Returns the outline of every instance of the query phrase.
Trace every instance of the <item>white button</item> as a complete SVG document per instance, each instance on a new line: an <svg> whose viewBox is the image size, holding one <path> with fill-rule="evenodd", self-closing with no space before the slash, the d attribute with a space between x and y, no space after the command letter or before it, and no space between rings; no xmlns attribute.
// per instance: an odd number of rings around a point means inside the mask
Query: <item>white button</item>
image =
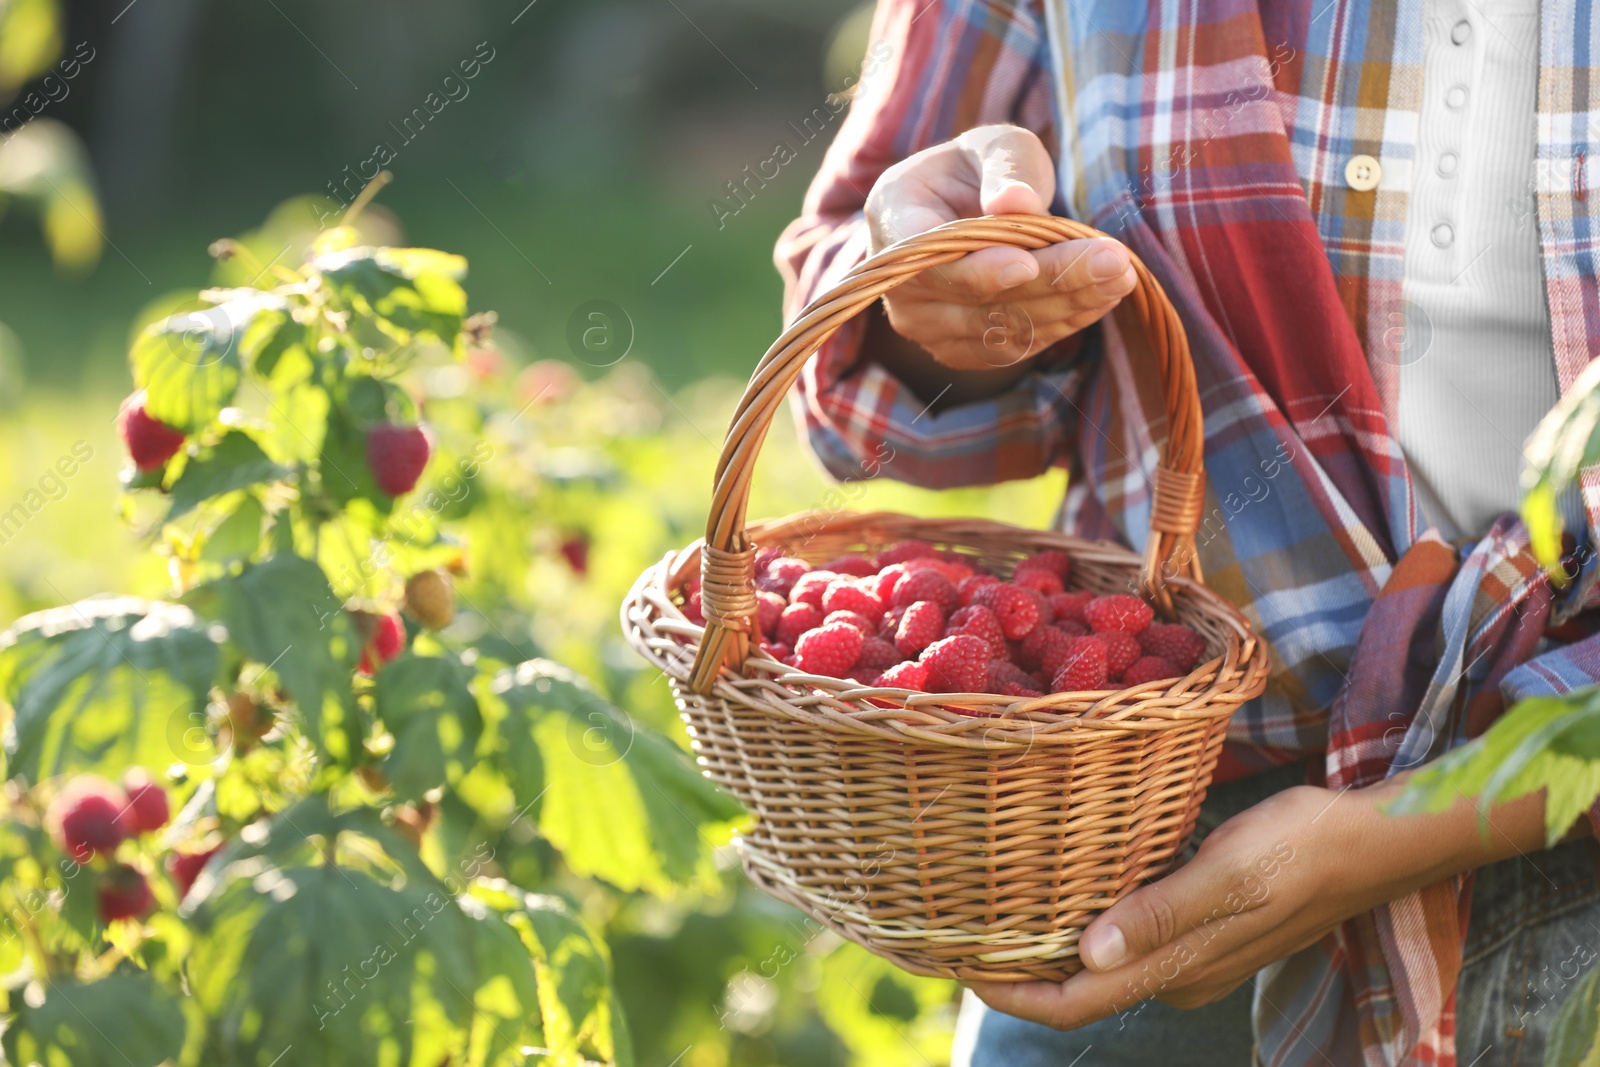
<svg viewBox="0 0 1600 1067"><path fill-rule="evenodd" d="M1445 98L1446 106L1453 110L1460 110L1466 105L1468 98L1468 91L1465 86L1457 85L1448 91Z"/></svg>
<svg viewBox="0 0 1600 1067"><path fill-rule="evenodd" d="M1439 158L1436 165L1437 173L1441 176L1448 178L1455 175L1459 161L1458 156L1455 152L1445 152Z"/></svg>
<svg viewBox="0 0 1600 1067"><path fill-rule="evenodd" d="M1454 229L1449 223L1440 223L1431 230L1431 240L1435 246L1442 249L1450 247L1454 240Z"/></svg>
<svg viewBox="0 0 1600 1067"><path fill-rule="evenodd" d="M1376 188L1380 183L1382 172L1379 162L1371 155L1361 154L1353 157L1348 161L1344 172L1347 185L1355 191L1369 191Z"/></svg>
<svg viewBox="0 0 1600 1067"><path fill-rule="evenodd" d="M1464 44L1470 39L1471 33L1471 25L1467 20L1463 20L1456 23L1452 28L1450 36L1453 43L1459 46Z"/></svg>

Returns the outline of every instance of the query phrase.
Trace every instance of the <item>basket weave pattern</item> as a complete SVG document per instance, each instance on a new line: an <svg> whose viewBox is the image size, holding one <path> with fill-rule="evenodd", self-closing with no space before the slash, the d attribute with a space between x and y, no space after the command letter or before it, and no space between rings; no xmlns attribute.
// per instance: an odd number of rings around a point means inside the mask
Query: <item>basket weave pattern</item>
<svg viewBox="0 0 1600 1067"><path fill-rule="evenodd" d="M706 540L670 554L640 577L622 608L628 639L669 678L703 772L738 799L755 818L738 842L747 875L768 892L915 974L986 980L1058 980L1079 969L1076 940L1091 918L1170 864L1193 829L1232 711L1264 689L1268 657L1237 610L1199 583L1191 546L1201 484L1198 403L1181 328L1155 281L1136 262L1141 284L1128 302L1152 343L1169 408L1169 432L1153 508L1151 547L1142 558L1120 547L980 520L922 520L900 515L816 512L746 526L743 508L756 452L782 396L810 353L861 305L920 269L998 242L1033 247L1095 232L1065 219L967 219L902 243L863 264L799 318L763 359L729 431ZM1107 594L1143 590L1166 618L1188 624L1206 640L1208 654L1185 678L1115 691L1053 694L1026 700L990 694L925 694L801 674L757 651L753 642L753 553L758 543L816 563L852 552L871 553L908 538L969 554L975 566L1005 576L1023 556L1052 547L1072 555L1071 587ZM679 606L683 584L701 572L707 627L689 622Z"/></svg>

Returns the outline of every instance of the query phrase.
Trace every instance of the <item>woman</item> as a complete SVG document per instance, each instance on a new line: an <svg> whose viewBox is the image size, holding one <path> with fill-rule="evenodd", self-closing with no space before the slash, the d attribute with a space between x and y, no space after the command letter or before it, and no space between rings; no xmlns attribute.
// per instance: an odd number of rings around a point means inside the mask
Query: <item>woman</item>
<svg viewBox="0 0 1600 1067"><path fill-rule="evenodd" d="M1126 898L1087 928L1080 947L1087 969L1063 984L981 985L964 1002L955 1060L987 1064L1503 1064L1539 1062L1557 1006L1600 946L1600 852L1584 826L1547 851L1540 794L1494 809L1486 836L1467 801L1440 815L1386 816L1403 774L1483 731L1513 700L1596 683L1600 646L1570 637L1594 587L1593 553L1578 549L1579 580L1554 595L1531 558L1516 511L1522 440L1587 362L1600 334L1589 179L1599 33L1587 3L1473 0L1132 3L1109 0L881 0L874 27L876 61L778 254L791 315L872 251L956 217L1012 212L1071 215L1115 236L1038 250L989 249L903 285L828 342L807 368L795 400L816 452L836 475L859 477L868 458L892 453L888 475L930 486L982 484L1068 467L1062 529L1142 545L1161 430L1160 397L1137 333L1109 314L1133 287L1128 248L1159 278L1187 325L1206 417L1209 490L1199 558L1210 585L1240 605L1273 645L1275 675L1266 695L1238 713L1202 826L1215 827L1187 866ZM1591 529L1600 495L1562 502L1569 531Z"/></svg>

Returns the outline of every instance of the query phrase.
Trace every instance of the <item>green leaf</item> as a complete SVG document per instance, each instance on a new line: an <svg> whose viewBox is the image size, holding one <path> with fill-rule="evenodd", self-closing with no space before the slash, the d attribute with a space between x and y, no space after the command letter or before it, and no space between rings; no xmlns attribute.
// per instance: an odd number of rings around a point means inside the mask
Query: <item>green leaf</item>
<svg viewBox="0 0 1600 1067"><path fill-rule="evenodd" d="M242 496L238 504L206 537L201 552L201 558L210 562L225 563L254 556L260 547L263 524L267 518L265 508L255 496L246 494Z"/></svg>
<svg viewBox="0 0 1600 1067"><path fill-rule="evenodd" d="M471 991L476 988L470 926L443 886L408 879L387 886L365 871L328 865L236 874L193 913L195 937L187 971L192 993L209 1020L209 1062L269 1065L291 1048L296 1062L350 1066L395 1064L434 1067L464 1044L472 1010Z"/></svg>
<svg viewBox="0 0 1600 1067"><path fill-rule="evenodd" d="M1474 800L1485 820L1493 805L1541 790L1546 792L1545 812L1547 844L1554 845L1600 796L1600 689L1591 688L1560 696L1528 698L1511 708L1482 736L1424 767L1407 782L1406 789L1389 808L1393 815L1444 811L1465 797Z"/></svg>
<svg viewBox="0 0 1600 1067"><path fill-rule="evenodd" d="M359 748L361 732L352 692L353 673L361 650L349 616L331 590L324 574L315 563L297 556L279 555L193 589L184 600L200 614L226 624L229 640L248 657L272 669L299 710L302 726L314 744L337 760L348 761Z"/></svg>
<svg viewBox="0 0 1600 1067"><path fill-rule="evenodd" d="M1593 967L1585 974L1563 1003L1553 1024L1543 1061L1544 1067L1600 1067L1600 967Z"/></svg>
<svg viewBox="0 0 1600 1067"><path fill-rule="evenodd" d="M258 315L284 306L281 296L246 289L243 294L209 308L175 314L147 326L134 342L130 356L135 382L147 391L146 408L151 416L188 433L207 425L225 407L231 403L240 382L244 343L247 331Z"/></svg>
<svg viewBox="0 0 1600 1067"><path fill-rule="evenodd" d="M190 459L171 488L171 506L164 521L172 522L207 500L235 491L284 477L288 471L270 459L250 435L240 430L230 430L220 441Z"/></svg>
<svg viewBox="0 0 1600 1067"><path fill-rule="evenodd" d="M828 955L822 962L822 977L816 995L819 1014L853 1054L852 1061L882 1067L923 1067L947 1054L952 1034L935 1008L949 1003L953 985L950 981L912 976L849 942Z"/></svg>
<svg viewBox="0 0 1600 1067"><path fill-rule="evenodd" d="M475 1011L466 1059L467 1067L510 1067L527 1062L520 1049L545 1044L538 1022L540 1015L539 987L533 959L518 932L474 894L458 898L464 912L472 922L474 954L480 981L473 998Z"/></svg>
<svg viewBox="0 0 1600 1067"><path fill-rule="evenodd" d="M679 748L647 728L641 727L567 668L547 660L530 660L495 677L494 689L507 712L498 729L510 765L505 776L519 787L519 803L529 803L514 769L530 759L517 753L527 735L533 738L545 776L539 822L541 830L578 873L598 876L623 889L665 894L678 885L709 880L709 847L726 832L726 824L743 814L738 805L701 777Z"/></svg>
<svg viewBox="0 0 1600 1067"><path fill-rule="evenodd" d="M162 769L176 760L207 763L215 754L208 745L197 751L185 738L193 726L203 723L209 690L219 672L222 632L197 618L187 607L127 598L96 599L27 616L0 636L0 696L15 709L4 739L11 773L35 781L58 774L95 771L115 776L131 765Z"/></svg>
<svg viewBox="0 0 1600 1067"><path fill-rule="evenodd" d="M1537 556L1547 568L1559 564L1562 522L1556 503L1557 494L1576 482L1581 469L1600 460L1600 364L1590 364L1577 378L1554 409L1545 416L1528 439L1525 450L1528 462L1521 478L1524 492L1523 515Z"/></svg>
<svg viewBox="0 0 1600 1067"><path fill-rule="evenodd" d="M17 1012L4 1033L4 1051L10 1064L43 1064L55 1067L154 1067L177 1058L184 1045L186 1020L177 998L158 987L149 974L120 972L90 984L62 981L47 983L44 1002L36 1007L14 993L12 1002Z"/></svg>
<svg viewBox="0 0 1600 1067"><path fill-rule="evenodd" d="M361 343L375 347L380 338L361 336L362 319L372 315L383 338L403 344L418 336L431 337L450 347L455 344L466 309L466 295L459 282L466 272L466 261L462 257L432 250L360 247L318 255L311 264L355 314L351 327Z"/></svg>
<svg viewBox="0 0 1600 1067"><path fill-rule="evenodd" d="M602 943L595 939L559 897L526 893L502 880L481 880L473 885L469 894L495 910L515 930L532 958L537 979L539 1011L550 1061L558 1067L580 1067L589 1055L621 1067L632 1060L625 1031L617 1017L611 985L610 961Z"/></svg>
<svg viewBox="0 0 1600 1067"><path fill-rule="evenodd" d="M433 788L457 780L471 767L483 724L477 702L469 687L470 671L457 661L406 653L384 666L376 675L376 713L395 738L394 746L383 762L384 771L397 797L414 801Z"/></svg>

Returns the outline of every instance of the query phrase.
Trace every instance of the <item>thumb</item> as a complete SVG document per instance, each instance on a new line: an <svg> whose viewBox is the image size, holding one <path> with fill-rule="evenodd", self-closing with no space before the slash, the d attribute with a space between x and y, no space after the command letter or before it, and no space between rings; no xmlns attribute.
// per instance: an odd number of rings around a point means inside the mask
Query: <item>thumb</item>
<svg viewBox="0 0 1600 1067"><path fill-rule="evenodd" d="M1096 918L1085 930L1079 941L1079 953L1086 967L1092 971L1107 971L1157 951L1187 929L1180 925L1179 908L1165 883L1158 882L1135 891Z"/></svg>
<svg viewBox="0 0 1600 1067"><path fill-rule="evenodd" d="M979 197L981 209L985 214L1047 214L1055 193L1055 176L1053 162L1039 138L1031 131L1012 126L991 126L969 131L959 138L977 169L980 183Z"/></svg>

